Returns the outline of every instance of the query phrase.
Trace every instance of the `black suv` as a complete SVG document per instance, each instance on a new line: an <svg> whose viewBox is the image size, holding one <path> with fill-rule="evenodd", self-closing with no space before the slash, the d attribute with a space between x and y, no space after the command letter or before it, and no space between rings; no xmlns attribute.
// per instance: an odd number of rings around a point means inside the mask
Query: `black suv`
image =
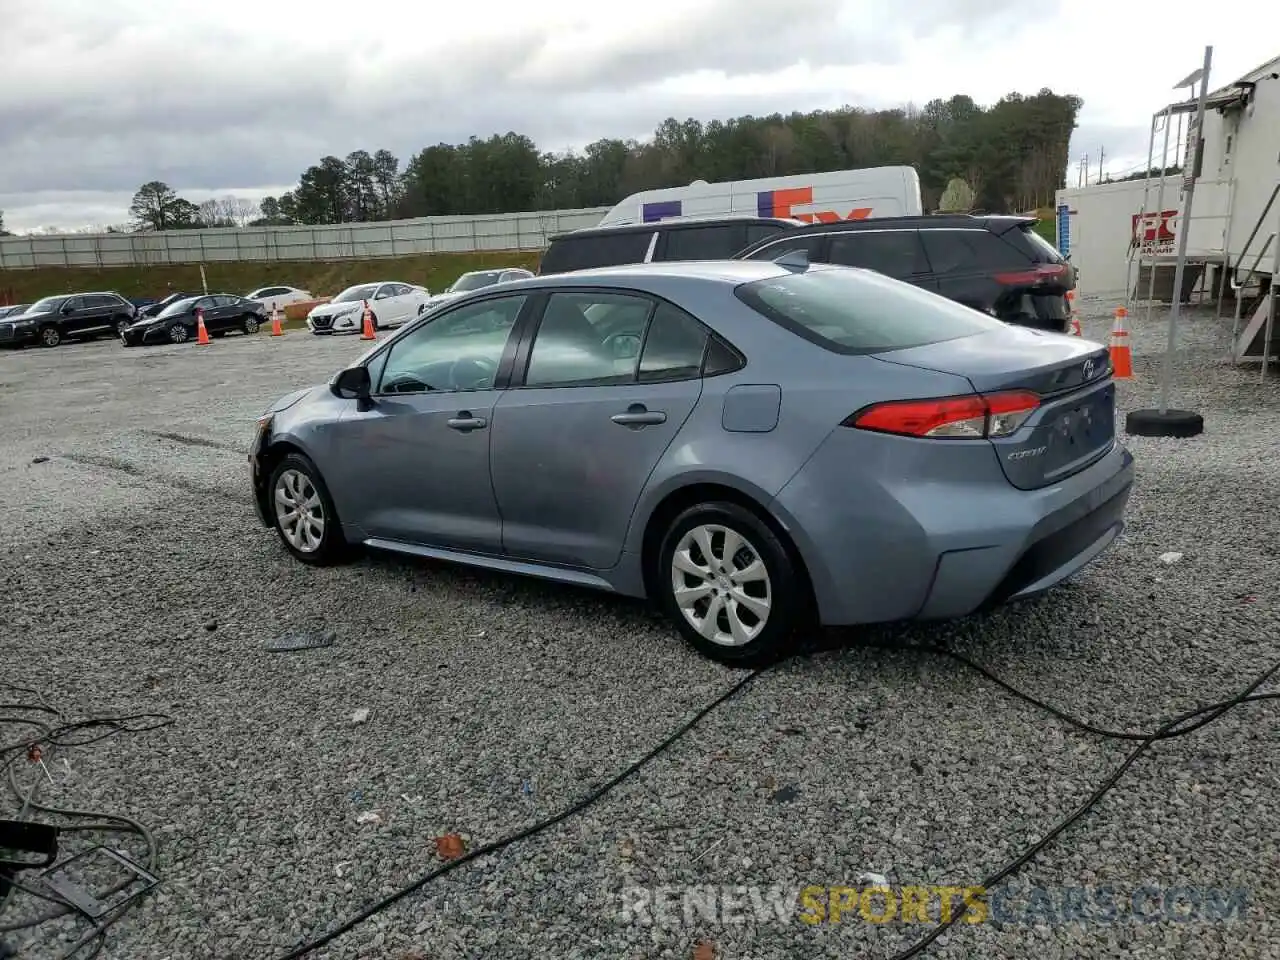
<svg viewBox="0 0 1280 960"><path fill-rule="evenodd" d="M1007 216L936 215L915 217L891 217L806 226L780 237L761 240L736 255L734 259L773 260L800 250L809 261L867 268L931 291L1014 324L1066 333L1070 313L1065 294L1075 287L1075 270L1052 245L1033 231L1034 218Z"/></svg>
<svg viewBox="0 0 1280 960"><path fill-rule="evenodd" d="M24 346L30 343L52 348L69 339L90 339L104 335L114 336L128 327L136 317L137 307L115 292L94 292L59 295L44 298L31 305L24 313L0 321L0 346Z"/></svg>
<svg viewBox="0 0 1280 960"><path fill-rule="evenodd" d="M685 218L637 224L614 225L582 229L553 237L541 260L538 274L545 275L590 268L662 261L716 260L730 259L741 249L805 225L799 220L742 215L708 218Z"/></svg>

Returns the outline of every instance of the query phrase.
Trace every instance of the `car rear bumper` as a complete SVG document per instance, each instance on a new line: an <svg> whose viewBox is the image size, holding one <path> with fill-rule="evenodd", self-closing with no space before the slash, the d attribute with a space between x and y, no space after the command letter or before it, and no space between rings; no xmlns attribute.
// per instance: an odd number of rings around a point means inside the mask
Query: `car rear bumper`
<svg viewBox="0 0 1280 960"><path fill-rule="evenodd" d="M841 449L843 437L830 438L770 505L795 541L810 576L822 623L833 625L959 617L997 603L1032 596L1068 578L1100 555L1120 534L1134 474L1132 455L1118 442L1099 461L1059 483L1036 490L1022 491L1005 482L993 453L985 457L980 447L954 451L966 460L964 469L927 471L926 462L859 447L860 462ZM867 464L878 464L884 476L866 479ZM901 442L893 438L880 438L871 443Z"/></svg>

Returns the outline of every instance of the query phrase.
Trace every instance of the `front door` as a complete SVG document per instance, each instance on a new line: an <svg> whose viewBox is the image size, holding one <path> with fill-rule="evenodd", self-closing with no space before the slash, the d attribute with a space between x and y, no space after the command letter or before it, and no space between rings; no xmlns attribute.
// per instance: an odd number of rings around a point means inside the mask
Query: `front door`
<svg viewBox="0 0 1280 960"><path fill-rule="evenodd" d="M697 403L701 393L701 365L709 334L697 320L670 304L632 293L582 290L550 294L528 358L527 371L499 399L493 414L492 441L493 483L503 521L503 549L511 557L589 569L608 569L618 562L635 505L650 476Z"/></svg>
<svg viewBox="0 0 1280 960"><path fill-rule="evenodd" d="M490 476L490 436L494 406L500 394L494 385L504 352L526 296L488 298L444 313L391 342L385 354L370 360L373 394L369 401L349 401L351 409L335 424L332 461L322 467L344 525L354 525L368 538L497 554L501 552L501 525Z"/></svg>

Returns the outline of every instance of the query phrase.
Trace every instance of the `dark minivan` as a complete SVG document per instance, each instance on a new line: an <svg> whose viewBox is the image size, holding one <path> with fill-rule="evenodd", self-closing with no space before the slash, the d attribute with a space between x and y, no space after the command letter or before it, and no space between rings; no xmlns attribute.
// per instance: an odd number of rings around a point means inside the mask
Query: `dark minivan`
<svg viewBox="0 0 1280 960"><path fill-rule="evenodd" d="M809 261L866 268L931 291L1014 324L1065 333L1071 316L1065 293L1075 288L1075 268L1047 241L1034 232L1035 218L1009 216L934 215L917 217L892 217L809 225L779 237L762 239L736 255L735 259L775 260L790 252L802 251Z"/></svg>
<svg viewBox="0 0 1280 960"><path fill-rule="evenodd" d="M800 220L741 215L709 218L684 218L637 224L614 225L582 229L553 237L541 260L539 275L555 274L589 268L651 262L732 259L740 250L805 225Z"/></svg>

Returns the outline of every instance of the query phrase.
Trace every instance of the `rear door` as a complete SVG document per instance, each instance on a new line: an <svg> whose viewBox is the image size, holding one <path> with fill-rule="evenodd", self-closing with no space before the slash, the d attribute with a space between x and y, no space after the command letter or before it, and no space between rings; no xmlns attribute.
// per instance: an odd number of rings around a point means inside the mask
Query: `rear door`
<svg viewBox="0 0 1280 960"><path fill-rule="evenodd" d="M114 296L100 295L88 295L84 297L84 323L82 328L86 333L107 331L114 327L114 315L121 307L120 303Z"/></svg>
<svg viewBox="0 0 1280 960"><path fill-rule="evenodd" d="M870 269L889 277L935 292L938 286L930 270L920 238L920 231L913 229L867 230L830 233L825 263Z"/></svg>
<svg viewBox="0 0 1280 960"><path fill-rule="evenodd" d="M492 438L493 481L503 525L503 551L511 557L586 569L606 569L617 564L635 504L649 477L697 403L701 393L701 367L709 333L695 318L669 303L634 292L579 288L554 291L547 298L530 348L522 347L512 385L499 399L494 411Z"/></svg>

